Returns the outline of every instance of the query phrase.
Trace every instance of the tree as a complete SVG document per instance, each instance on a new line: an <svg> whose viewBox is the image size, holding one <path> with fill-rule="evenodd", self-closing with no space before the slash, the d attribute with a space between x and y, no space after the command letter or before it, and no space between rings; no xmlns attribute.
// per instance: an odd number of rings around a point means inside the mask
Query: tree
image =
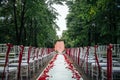
<svg viewBox="0 0 120 80"><path fill-rule="evenodd" d="M83 46L101 44L107 44L111 43L115 44L119 43L119 39L118 35L120 35L119 26L120 14L119 16L120 11L118 5L119 7L120 2L117 0L68 0L67 4L69 8L69 15L68 13L66 20L67 18L67 27L68 29L64 35L63 38L65 38L71 42L67 43L67 44L71 43L71 45L69 46L75 47L79 46ZM66 35L67 37L67 38L65 37Z"/></svg>
<svg viewBox="0 0 120 80"><path fill-rule="evenodd" d="M20 44L36 46L47 47L52 47L52 46L54 42L56 38L57 40L56 29L58 27L55 22L56 17L58 14L51 5L54 4L62 4L62 2L63 0L44 0L11 0L6 3L3 3L0 8L1 15L0 13L1 18L4 17L2 18L4 19L0 19L0 28L1 32L0 32L2 39L0 39L0 42L3 43L3 42L5 43L10 42L14 44L20 45ZM9 32L4 30L9 30ZM48 4L51 3L53 3L52 4ZM2 32L4 33L1 33Z"/></svg>

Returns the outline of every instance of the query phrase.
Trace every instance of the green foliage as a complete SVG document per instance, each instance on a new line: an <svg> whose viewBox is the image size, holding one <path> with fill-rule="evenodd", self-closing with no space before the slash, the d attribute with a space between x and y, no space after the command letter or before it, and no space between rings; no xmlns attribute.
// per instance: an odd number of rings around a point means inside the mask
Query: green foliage
<svg viewBox="0 0 120 80"><path fill-rule="evenodd" d="M69 47L74 47L91 45L100 44L107 44L111 43L115 44L120 43L120 36L119 38L120 32L120 24L119 26L120 18L120 1L118 0L68 0L67 4L69 8L69 14L68 14L66 19L67 21L67 26L68 30L64 33L62 38L66 39L66 45Z"/></svg>
<svg viewBox="0 0 120 80"><path fill-rule="evenodd" d="M30 46L28 45L35 46L47 47L51 47L55 46L53 45L55 40L59 38L58 37L56 34L56 29L58 29L58 27L55 22L56 17L58 14L51 5L54 4L61 4L62 6L62 2L63 0L29 0L11 0L7 2L9 3L2 3L0 7L0 43L8 43L8 42L19 45L24 44L22 45Z"/></svg>

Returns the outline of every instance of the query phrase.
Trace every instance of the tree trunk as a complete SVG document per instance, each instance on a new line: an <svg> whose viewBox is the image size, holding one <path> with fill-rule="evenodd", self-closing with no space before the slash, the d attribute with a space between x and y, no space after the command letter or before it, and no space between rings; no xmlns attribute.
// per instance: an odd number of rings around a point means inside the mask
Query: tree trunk
<svg viewBox="0 0 120 80"><path fill-rule="evenodd" d="M91 28L89 26L88 33L88 46L91 46Z"/></svg>
<svg viewBox="0 0 120 80"><path fill-rule="evenodd" d="M17 46L19 43L19 39L18 32L19 34L18 30L17 19L16 11L16 7L15 3L16 5L16 0L13 0L13 4L14 14L14 22L15 26L16 38L16 42Z"/></svg>
<svg viewBox="0 0 120 80"><path fill-rule="evenodd" d="M20 42L20 44L23 43L22 40L22 33L24 36L23 32L24 26L24 20L25 10L25 1L23 1L23 3L24 5L21 5L22 10L21 13L21 23L19 36Z"/></svg>

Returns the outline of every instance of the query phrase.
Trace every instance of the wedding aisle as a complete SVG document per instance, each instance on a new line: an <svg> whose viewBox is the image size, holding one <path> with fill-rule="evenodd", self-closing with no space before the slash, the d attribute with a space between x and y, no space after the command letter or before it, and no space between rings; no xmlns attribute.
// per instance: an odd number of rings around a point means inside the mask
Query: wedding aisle
<svg viewBox="0 0 120 80"><path fill-rule="evenodd" d="M38 80L83 80L83 78L81 76L70 61L65 54L56 54L53 58L49 63L47 66L39 76L37 79Z"/></svg>

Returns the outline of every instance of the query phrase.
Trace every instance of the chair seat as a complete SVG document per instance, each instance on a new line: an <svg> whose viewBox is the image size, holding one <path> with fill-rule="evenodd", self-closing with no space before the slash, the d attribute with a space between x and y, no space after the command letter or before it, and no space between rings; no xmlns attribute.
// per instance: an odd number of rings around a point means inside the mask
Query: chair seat
<svg viewBox="0 0 120 80"><path fill-rule="evenodd" d="M10 73L11 72L18 70L17 69L17 67L10 67L8 68ZM0 73L3 72L4 68L5 67L0 67Z"/></svg>
<svg viewBox="0 0 120 80"><path fill-rule="evenodd" d="M13 63L9 64L9 66L16 67L18 67L18 63ZM21 63L21 66L28 66L28 63Z"/></svg>

